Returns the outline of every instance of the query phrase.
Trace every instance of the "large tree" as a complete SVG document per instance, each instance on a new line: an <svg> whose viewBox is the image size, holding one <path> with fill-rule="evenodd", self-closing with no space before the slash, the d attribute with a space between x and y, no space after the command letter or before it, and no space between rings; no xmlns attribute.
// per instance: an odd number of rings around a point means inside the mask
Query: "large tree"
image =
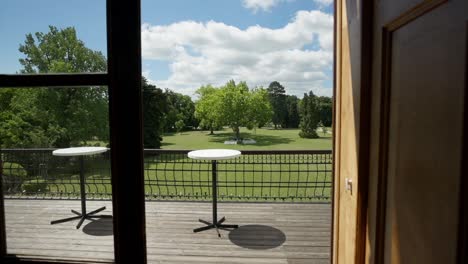
<svg viewBox="0 0 468 264"><path fill-rule="evenodd" d="M106 87L56 87L54 88L17 89L13 91L6 91L2 88L2 116L4 121L0 128L0 137L2 141L2 146L68 147L72 144L79 144L84 141L95 139L108 141L108 96ZM22 73L78 72L106 72L106 60L102 53L94 51L85 47L84 43L77 38L75 29L71 27L62 29L50 26L47 33L26 34L26 39L19 49L25 56L20 62L23 66Z"/></svg>
<svg viewBox="0 0 468 264"><path fill-rule="evenodd" d="M27 33L25 43L20 45L19 51L25 55L25 58L19 60L21 64L24 68L20 71L23 73L41 73L64 72L105 72L107 64L105 57L100 51L94 51L86 47L83 41L79 40L74 27L68 27L63 29L59 29L53 26L49 26L49 32L45 33L37 32L33 35Z"/></svg>
<svg viewBox="0 0 468 264"><path fill-rule="evenodd" d="M167 110L166 99L164 92L160 89L155 86L148 83L146 79L142 77L143 116L143 123L144 145L145 148L160 148L162 139L161 135L163 131L164 114Z"/></svg>
<svg viewBox="0 0 468 264"><path fill-rule="evenodd" d="M317 99L311 90L309 94L305 93L300 105L301 113L301 117L300 126L301 130L299 136L303 138L318 138L318 135L316 131L320 120L317 104Z"/></svg>
<svg viewBox="0 0 468 264"><path fill-rule="evenodd" d="M219 89L216 88L210 85L206 85L199 88L196 92L199 98L196 104L195 116L200 122L200 126L208 128L210 130L210 134L214 134L214 129L222 126L222 120L220 106L219 94Z"/></svg>
<svg viewBox="0 0 468 264"><path fill-rule="evenodd" d="M280 125L284 127L286 126L287 111L286 98L285 89L278 81L272 81L267 89L271 106L272 106L273 112L272 121L276 129Z"/></svg>
<svg viewBox="0 0 468 264"><path fill-rule="evenodd" d="M250 113L248 115L249 121L246 125L248 129L252 129L256 127L260 128L270 122L273 114L273 111L270 103L268 99L268 94L267 90L260 87L261 88L252 89L250 92L250 104L249 109Z"/></svg>
<svg viewBox="0 0 468 264"><path fill-rule="evenodd" d="M181 121L184 123L184 127L197 127L198 123L195 117L195 105L190 96L177 93L168 89L166 89L164 93L165 95L167 106L167 110L164 116L164 132L176 131L176 122Z"/></svg>
<svg viewBox="0 0 468 264"><path fill-rule="evenodd" d="M333 105L331 97L322 96L318 97L317 96L318 109L320 117L320 120L325 127L330 127L332 124L332 109Z"/></svg>
<svg viewBox="0 0 468 264"><path fill-rule="evenodd" d="M250 90L245 82L241 82L237 84L232 80L220 88L216 88L209 86L201 87L198 92L203 96L197 103L197 116L201 116L202 120L206 120L215 124L225 125L230 127L234 131L236 140L240 140L240 128L244 126L249 129L262 126L271 120L272 110L268 98L267 90L260 88Z"/></svg>
<svg viewBox="0 0 468 264"><path fill-rule="evenodd" d="M286 122L286 127L289 128L298 128L299 126L300 119L299 110L299 104L300 100L294 95L287 95L286 100L287 111Z"/></svg>

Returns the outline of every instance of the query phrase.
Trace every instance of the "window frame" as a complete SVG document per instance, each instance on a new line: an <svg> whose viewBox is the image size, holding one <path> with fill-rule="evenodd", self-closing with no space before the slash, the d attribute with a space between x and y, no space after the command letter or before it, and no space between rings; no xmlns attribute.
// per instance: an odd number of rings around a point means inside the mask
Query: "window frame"
<svg viewBox="0 0 468 264"><path fill-rule="evenodd" d="M142 101L141 88L141 0L128 1L124 0L106 0L107 41L108 57L108 73L50 74L0 74L0 88L16 88L25 87L38 88L60 86L107 86L109 93L109 118L111 154L111 175L113 211L114 257L115 263L146 263L146 247L143 158L142 113L141 107ZM5 224L5 215L2 182L0 180L0 263L91 263L86 261L31 258L27 257L18 257L7 253L7 244ZM0 163L0 176L3 170Z"/></svg>

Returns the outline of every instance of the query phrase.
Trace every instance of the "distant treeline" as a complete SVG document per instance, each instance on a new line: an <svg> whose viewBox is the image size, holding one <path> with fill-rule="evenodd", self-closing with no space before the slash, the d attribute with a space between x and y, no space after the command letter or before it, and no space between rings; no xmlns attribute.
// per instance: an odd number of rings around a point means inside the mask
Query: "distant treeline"
<svg viewBox="0 0 468 264"><path fill-rule="evenodd" d="M252 128L257 127L271 126L275 128L301 128L300 137L313 138L319 137L316 132L318 126L329 127L332 123L332 98L323 96L318 97L311 92L305 93L302 99L292 95L287 95L283 86L277 81L272 82L267 89L260 87L250 89L245 82L236 83L232 80L220 87L208 85L200 87L196 92L198 100L194 103L190 96L180 94L167 89L163 90L148 83L143 77L143 114L144 118L145 146L150 147L159 147L162 140L162 134L166 132L179 132L185 130L198 129L209 130L211 134L224 126L228 126L233 130L235 139L240 139L240 127Z"/></svg>

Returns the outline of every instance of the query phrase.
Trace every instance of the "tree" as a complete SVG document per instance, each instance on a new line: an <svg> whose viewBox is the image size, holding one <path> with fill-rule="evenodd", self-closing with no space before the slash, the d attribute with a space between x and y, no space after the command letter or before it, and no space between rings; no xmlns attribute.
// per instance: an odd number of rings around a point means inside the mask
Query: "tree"
<svg viewBox="0 0 468 264"><path fill-rule="evenodd" d="M301 102L301 119L300 126L301 130L299 136L303 138L318 138L318 135L316 131L319 121L320 122L316 96L315 96L311 90L308 95L306 92Z"/></svg>
<svg viewBox="0 0 468 264"><path fill-rule="evenodd" d="M250 122L247 126L249 130L255 127L261 128L266 124L272 120L273 111L271 105L268 98L268 91L261 87L251 90L250 106L249 109L251 112L249 115Z"/></svg>
<svg viewBox="0 0 468 264"><path fill-rule="evenodd" d="M163 126L164 114L166 111L166 100L165 95L162 90L158 88L154 85L149 84L146 79L142 77L143 117L143 127L144 143L144 147L149 148L160 148L162 139L161 135L163 131Z"/></svg>
<svg viewBox="0 0 468 264"><path fill-rule="evenodd" d="M49 26L49 33L36 32L34 35L27 34L24 44L20 45L19 51L25 54L26 58L18 60L24 68L20 71L23 73L39 73L62 72L105 72L107 64L106 60L102 53L98 51L94 51L86 47L84 43L78 39L74 27L68 27L60 30L53 26Z"/></svg>
<svg viewBox="0 0 468 264"><path fill-rule="evenodd" d="M41 89L15 89L15 91L1 91L2 105L2 120L7 120L0 126L0 137L2 141L2 146L20 147L68 147L72 144L80 144L81 142L97 138L104 141L108 141L108 96L107 89L103 87L65 87L67 88ZM84 43L77 38L75 29L71 27L59 30L55 27L50 26L47 33L26 34L26 39L19 49L26 57L19 60L23 68L22 73L77 72L106 72L106 58L99 52L93 51L85 47Z"/></svg>
<svg viewBox="0 0 468 264"><path fill-rule="evenodd" d="M195 127L199 126L194 114L195 112L195 105L190 96L185 95L166 89L164 93L167 103L167 110L164 117L164 131L167 132L176 130L176 126L175 124L178 120L182 120L186 126Z"/></svg>
<svg viewBox="0 0 468 264"><path fill-rule="evenodd" d="M221 115L219 95L218 96L219 89L216 88L210 85L206 85L199 88L195 93L199 96L199 100L196 103L195 117L199 120L202 127L207 127L210 131L210 135L214 134L214 129L221 126L222 122Z"/></svg>
<svg viewBox="0 0 468 264"><path fill-rule="evenodd" d="M285 89L278 81L272 81L267 89L270 103L272 107L273 111L272 121L276 129L278 125L286 127L286 123L287 111Z"/></svg>
<svg viewBox="0 0 468 264"><path fill-rule="evenodd" d="M320 120L325 127L330 127L332 124L332 109L333 105L331 97L322 96L318 97L317 96L318 109L320 117Z"/></svg>
<svg viewBox="0 0 468 264"><path fill-rule="evenodd" d="M209 122L213 128L216 125L227 125L234 131L236 139L240 141L240 127L244 126L250 129L256 127L260 127L267 123L271 120L272 110L268 98L268 94L266 90L262 88L250 90L245 82L241 82L237 84L232 80L222 87L218 88L210 86L203 86L196 92L202 96L197 103L197 117L201 118L201 122Z"/></svg>
<svg viewBox="0 0 468 264"><path fill-rule="evenodd" d="M221 87L219 95L221 116L223 123L229 126L233 131L237 140L240 140L240 127L245 126L251 129L256 126L263 125L271 119L272 112L270 104L268 100L266 91L260 88L256 90L250 91L246 83L241 81L238 85L231 79L225 86Z"/></svg>
<svg viewBox="0 0 468 264"><path fill-rule="evenodd" d="M55 118L49 115L38 106L38 89L0 89L1 104L0 119L0 137L1 147L16 147L20 148L33 147L48 147L53 146L55 142L63 133L62 129L58 125Z"/></svg>
<svg viewBox="0 0 468 264"><path fill-rule="evenodd" d="M179 120L175 122L175 124L176 132L179 133L182 131L185 126L185 125L183 121L184 120Z"/></svg>
<svg viewBox="0 0 468 264"><path fill-rule="evenodd" d="M287 114L286 123L286 127L289 128L298 128L299 126L300 119L299 112L299 98L296 97L298 96L291 95L287 95L286 100Z"/></svg>

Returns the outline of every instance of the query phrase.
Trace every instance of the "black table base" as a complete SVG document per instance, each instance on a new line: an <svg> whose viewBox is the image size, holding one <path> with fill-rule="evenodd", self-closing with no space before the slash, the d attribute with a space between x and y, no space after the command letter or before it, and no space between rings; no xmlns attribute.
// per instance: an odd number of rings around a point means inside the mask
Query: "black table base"
<svg viewBox="0 0 468 264"><path fill-rule="evenodd" d="M52 226L54 224L62 223L75 220L80 219L76 227L76 230L80 228L85 219L102 218L112 218L112 216L110 215L94 215L106 209L106 207L102 207L93 211L87 213L86 210L86 195L85 188L84 165L84 161L83 156L80 156L80 183L81 205L81 213L78 212L74 210L71 210L71 212L78 216L76 216L57 220L51 221Z"/></svg>
<svg viewBox="0 0 468 264"><path fill-rule="evenodd" d="M206 224L206 226L194 229L193 231L195 232L199 232L211 229L216 228L217 233L219 238L221 236L218 229L231 228L238 228L238 225L233 225L221 224L225 221L225 217L222 217L221 219L214 224L210 222L200 219L198 220L202 223Z"/></svg>
<svg viewBox="0 0 468 264"><path fill-rule="evenodd" d="M56 224L75 220L80 219L76 227L78 229L80 228L85 219L107 218L112 218L112 216L110 215L94 215L106 209L106 207L102 207L98 209L85 214L77 212L78 211L72 210L70 211L78 216L76 216L62 219L51 221L51 224Z"/></svg>
<svg viewBox="0 0 468 264"><path fill-rule="evenodd" d="M205 224L206 226L194 229L193 232L199 232L211 229L216 229L219 238L221 236L219 232L219 229L230 228L238 228L238 225L233 225L221 224L226 220L224 216L219 220L217 220L217 164L216 160L212 160L212 201L213 199L212 212L213 218L212 222L204 221L206 220L199 219L200 222Z"/></svg>

